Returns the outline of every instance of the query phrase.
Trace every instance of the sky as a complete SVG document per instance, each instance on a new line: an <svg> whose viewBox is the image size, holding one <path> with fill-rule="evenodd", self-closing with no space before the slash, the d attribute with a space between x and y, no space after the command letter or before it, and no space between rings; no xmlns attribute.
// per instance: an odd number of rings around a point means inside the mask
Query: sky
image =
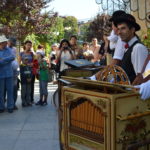
<svg viewBox="0 0 150 150"><path fill-rule="evenodd" d="M54 9L54 11L59 12L57 13L61 16L75 16L78 20L89 19L90 19L96 16L98 12L99 8L95 1L96 0L53 0L50 4L49 9Z"/></svg>

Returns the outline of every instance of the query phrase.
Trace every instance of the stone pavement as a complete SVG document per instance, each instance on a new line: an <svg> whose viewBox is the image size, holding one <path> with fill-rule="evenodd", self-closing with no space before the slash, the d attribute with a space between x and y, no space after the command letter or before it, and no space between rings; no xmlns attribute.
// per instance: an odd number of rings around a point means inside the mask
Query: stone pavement
<svg viewBox="0 0 150 150"><path fill-rule="evenodd" d="M19 108L19 110L16 110L14 113L10 114L7 112L0 114L0 150L59 150L58 129L58 124L57 113L54 106L51 103L51 98L52 94L55 90L58 87L55 85L49 84L49 94L48 105L46 106L36 106L34 105L31 107L22 108L21 104L20 95L20 91L19 93L18 102L17 100L17 105ZM39 97L38 83L36 81L35 88L35 101L38 101Z"/></svg>

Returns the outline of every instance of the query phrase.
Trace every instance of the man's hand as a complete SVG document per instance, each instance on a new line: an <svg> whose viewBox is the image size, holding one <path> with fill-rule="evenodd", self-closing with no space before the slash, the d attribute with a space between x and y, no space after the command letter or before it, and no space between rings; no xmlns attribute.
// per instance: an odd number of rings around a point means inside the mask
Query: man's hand
<svg viewBox="0 0 150 150"><path fill-rule="evenodd" d="M139 85L144 82L143 79L144 81L142 74L139 73L136 77L132 84L133 85Z"/></svg>
<svg viewBox="0 0 150 150"><path fill-rule="evenodd" d="M142 101L143 100L147 100L146 99L150 98L150 80L146 82L141 84L142 85L135 86L135 88L139 88L139 92L141 96Z"/></svg>

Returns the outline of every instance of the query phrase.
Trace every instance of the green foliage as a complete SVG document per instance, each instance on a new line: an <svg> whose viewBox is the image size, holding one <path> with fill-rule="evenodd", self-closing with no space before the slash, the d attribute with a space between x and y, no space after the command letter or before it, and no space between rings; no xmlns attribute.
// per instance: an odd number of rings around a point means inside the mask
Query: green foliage
<svg viewBox="0 0 150 150"><path fill-rule="evenodd" d="M57 17L54 25L52 26L51 31L50 40L51 38L51 44L56 43L57 42L58 44L61 40L62 39L64 38L64 29L63 22L63 18L59 17Z"/></svg>
<svg viewBox="0 0 150 150"><path fill-rule="evenodd" d="M80 33L79 40L84 41L91 42L89 41L88 40L88 31L90 23L89 22L84 24L79 25L80 31Z"/></svg>
<svg viewBox="0 0 150 150"><path fill-rule="evenodd" d="M3 25L3 28L1 28L0 33L6 34L8 36L13 36L17 38L18 40L23 41L27 35L32 34L44 34L49 33L51 27L55 20L56 14L55 14L51 11L43 13L41 13L41 10L47 6L47 4L52 0L40 0L36 1L26 0L2 0L0 4L0 24Z"/></svg>
<svg viewBox="0 0 150 150"><path fill-rule="evenodd" d="M95 37L99 40L102 40L103 34L104 32L108 32L109 33L111 29L111 25L109 21L110 16L108 15L103 14L101 15L98 14L96 18L91 22L88 29L87 38L88 41L91 41L93 37Z"/></svg>
<svg viewBox="0 0 150 150"><path fill-rule="evenodd" d="M78 29L77 20L75 17L68 17L64 18L60 17L56 17L54 24L53 24L49 30L49 33L47 34L42 33L38 34L30 34L24 39L27 40L31 40L33 43L34 50L36 50L38 45L40 44L44 45L46 53L47 56L50 53L51 49L51 45L54 43L60 43L60 42L63 38L67 38L68 39L70 35L75 34L77 34ZM71 31L70 29L68 33L65 29L65 27L69 27L67 26L71 27Z"/></svg>
<svg viewBox="0 0 150 150"><path fill-rule="evenodd" d="M143 43L146 47L150 49L150 29L148 29L147 34L148 35L143 35L142 39L141 37Z"/></svg>
<svg viewBox="0 0 150 150"><path fill-rule="evenodd" d="M73 35L77 35L78 31L78 23L76 18L72 16L66 16L68 17L64 17L64 23L63 21L64 31L64 38L69 39L70 36Z"/></svg>

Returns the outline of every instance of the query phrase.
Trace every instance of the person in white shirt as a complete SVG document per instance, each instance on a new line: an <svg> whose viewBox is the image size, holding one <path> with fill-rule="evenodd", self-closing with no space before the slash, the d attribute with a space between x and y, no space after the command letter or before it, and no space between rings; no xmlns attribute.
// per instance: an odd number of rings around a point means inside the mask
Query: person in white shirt
<svg viewBox="0 0 150 150"><path fill-rule="evenodd" d="M147 100L146 99L150 98L150 55L149 55L146 60L145 62L141 76L141 77L138 82L139 85L138 85L134 87L139 89L139 94L141 95L141 99L143 100Z"/></svg>
<svg viewBox="0 0 150 150"><path fill-rule="evenodd" d="M110 49L112 50L113 58L112 62L110 63L113 65L119 65L124 54L124 43L120 38L118 35L118 30L115 22L116 18L120 17L123 14L125 14L125 11L119 10L117 11L115 11L109 21L112 23L112 31L109 37L108 38L109 42L110 40Z"/></svg>
<svg viewBox="0 0 150 150"><path fill-rule="evenodd" d="M36 48L38 48L36 52L38 55L38 53L43 55L44 56L45 56L45 52L44 47L43 45L38 45L38 47Z"/></svg>
<svg viewBox="0 0 150 150"><path fill-rule="evenodd" d="M113 59L111 63L111 65L118 65L120 64L124 54L124 47L125 43L122 41L118 35L118 30L115 22L116 18L123 14L125 14L125 12L121 10L117 10L119 11L115 11L109 21L112 23L112 31L110 35L109 37L108 35L108 39L110 43L110 45L109 45L111 50L114 51L115 51L114 54ZM98 76L99 73L96 73L98 74L92 76L92 77L89 78L92 80L96 80L97 77L95 76Z"/></svg>
<svg viewBox="0 0 150 150"><path fill-rule="evenodd" d="M123 57L121 61L121 66L125 71L128 76L131 83L134 84L134 82L138 76L142 71L143 66L146 59L148 55L148 53L147 49L144 45L140 43L139 39L136 37L135 32L140 30L140 25L136 23L136 21L134 17L132 15L128 14L124 14L122 15L116 19L116 23L118 30L118 34L120 37L122 41L126 42L126 49Z"/></svg>
<svg viewBox="0 0 150 150"><path fill-rule="evenodd" d="M75 57L73 50L71 48L69 41L65 39L63 39L60 44L59 49L56 53L57 59L57 66L59 63L59 76L61 76L61 75L64 70L69 68L68 65L65 64L65 61L69 60L73 60Z"/></svg>

